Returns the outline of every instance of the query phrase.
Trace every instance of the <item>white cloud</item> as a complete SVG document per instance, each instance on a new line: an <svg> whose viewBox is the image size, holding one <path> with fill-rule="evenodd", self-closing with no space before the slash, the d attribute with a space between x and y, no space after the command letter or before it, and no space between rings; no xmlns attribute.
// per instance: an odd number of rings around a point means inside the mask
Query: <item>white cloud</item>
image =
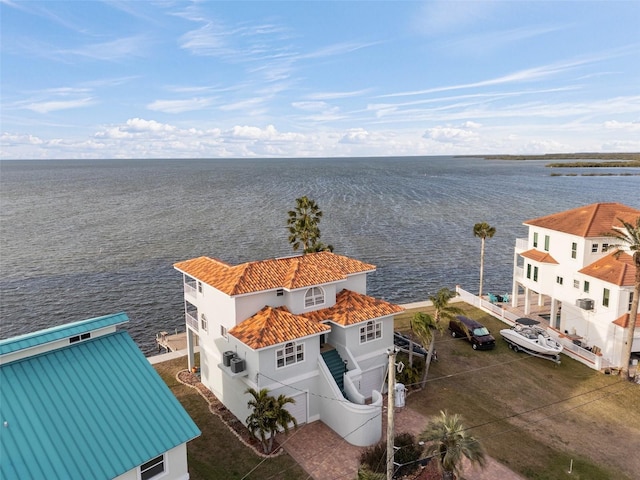
<svg viewBox="0 0 640 480"><path fill-rule="evenodd" d="M25 105L26 108L35 112L45 114L54 111L88 107L95 104L96 102L93 98L89 97L81 99L52 101L35 102Z"/></svg>
<svg viewBox="0 0 640 480"><path fill-rule="evenodd" d="M159 111L167 113L180 113L190 111L201 110L206 108L212 104L213 99L209 98L191 98L193 99L177 100L157 100L147 105L148 110Z"/></svg>

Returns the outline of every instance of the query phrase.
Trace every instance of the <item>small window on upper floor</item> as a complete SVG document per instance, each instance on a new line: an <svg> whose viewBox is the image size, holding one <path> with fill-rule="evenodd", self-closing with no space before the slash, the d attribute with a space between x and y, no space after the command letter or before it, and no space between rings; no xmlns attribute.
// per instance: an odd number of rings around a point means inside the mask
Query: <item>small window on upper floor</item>
<svg viewBox="0 0 640 480"><path fill-rule="evenodd" d="M323 288L318 287L311 287L306 291L305 296L305 308L313 306L318 305L324 304L325 301Z"/></svg>
<svg viewBox="0 0 640 480"><path fill-rule="evenodd" d="M276 291L276 295L279 296L284 296L284 289L277 289Z"/></svg>
<svg viewBox="0 0 640 480"><path fill-rule="evenodd" d="M580 281L574 279L573 284L574 288L575 288L579 289L580 287Z"/></svg>
<svg viewBox="0 0 640 480"><path fill-rule="evenodd" d="M571 258L574 259L578 258L577 257L577 244L576 242L572 242L571 254Z"/></svg>
<svg viewBox="0 0 640 480"><path fill-rule="evenodd" d="M610 290L606 288L604 288L603 291L603 295L602 304L604 307L608 307L609 306L610 294Z"/></svg>
<svg viewBox="0 0 640 480"><path fill-rule="evenodd" d="M535 249L538 245L538 234L539 233L535 232L533 234L533 246Z"/></svg>
<svg viewBox="0 0 640 480"><path fill-rule="evenodd" d="M584 281L583 284L583 289L584 293L589 293L589 290L590 286L589 281Z"/></svg>
<svg viewBox="0 0 640 480"><path fill-rule="evenodd" d="M631 311L632 304L634 296L634 292L630 292L629 294L628 311Z"/></svg>
<svg viewBox="0 0 640 480"><path fill-rule="evenodd" d="M559 285L563 285L563 277L559 276L557 276L556 280Z"/></svg>
<svg viewBox="0 0 640 480"><path fill-rule="evenodd" d="M533 281L538 281L538 267L536 266L534 266L533 273Z"/></svg>
<svg viewBox="0 0 640 480"><path fill-rule="evenodd" d="M550 245L550 237L549 235L545 235L545 239L544 248L545 251L549 251Z"/></svg>
<svg viewBox="0 0 640 480"><path fill-rule="evenodd" d="M75 343L77 342L86 340L91 338L91 334L92 333L88 332L80 335L74 336L69 338L69 343Z"/></svg>
<svg viewBox="0 0 640 480"><path fill-rule="evenodd" d="M199 293L203 293L203 287L202 282L198 281L197 284L198 291Z"/></svg>
<svg viewBox="0 0 640 480"><path fill-rule="evenodd" d="M607 243L603 243L602 246L601 252L602 250L602 252L606 252L608 250L609 246L609 244Z"/></svg>
<svg viewBox="0 0 640 480"><path fill-rule="evenodd" d="M205 332L208 331L208 322L206 317L203 313L201 316L201 327Z"/></svg>
<svg viewBox="0 0 640 480"><path fill-rule="evenodd" d="M223 338L228 339L228 336L227 329L225 326L221 325L220 328L220 334Z"/></svg>
<svg viewBox="0 0 640 480"><path fill-rule="evenodd" d="M145 463L140 466L140 480L150 480L157 477L165 472L165 462L164 455L161 455Z"/></svg>
<svg viewBox="0 0 640 480"><path fill-rule="evenodd" d="M591 248L591 252L593 253L597 253L598 252L599 244L595 243L593 243Z"/></svg>
<svg viewBox="0 0 640 480"><path fill-rule="evenodd" d="M364 326L360 327L360 343L364 343L375 340L381 338L382 334L382 322L368 321Z"/></svg>

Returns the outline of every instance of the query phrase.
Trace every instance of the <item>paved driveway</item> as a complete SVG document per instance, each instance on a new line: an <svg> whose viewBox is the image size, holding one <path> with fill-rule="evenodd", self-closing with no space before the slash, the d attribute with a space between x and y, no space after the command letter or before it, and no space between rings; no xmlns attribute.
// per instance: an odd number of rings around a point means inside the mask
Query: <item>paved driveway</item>
<svg viewBox="0 0 640 480"><path fill-rule="evenodd" d="M290 432L288 437L281 436L279 439L285 451L299 463L309 475L308 479L319 480L354 480L357 475L358 461L360 454L364 449L349 444L322 422L317 421ZM464 479L469 480L525 480L525 479L493 459L488 457L485 468L473 467L467 464L464 469ZM427 419L410 408L406 407L401 409L396 409L395 418L396 432L408 432L417 436L426 424ZM385 408L382 432L386 435L386 410Z"/></svg>

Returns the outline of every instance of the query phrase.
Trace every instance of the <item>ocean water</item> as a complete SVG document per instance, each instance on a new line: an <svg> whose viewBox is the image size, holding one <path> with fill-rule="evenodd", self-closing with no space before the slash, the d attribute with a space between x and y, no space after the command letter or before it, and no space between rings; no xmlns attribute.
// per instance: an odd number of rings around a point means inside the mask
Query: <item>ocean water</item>
<svg viewBox="0 0 640 480"><path fill-rule="evenodd" d="M72 321L123 311L132 319L126 327L146 355L155 352L155 333L184 329L181 275L171 267L175 262L207 254L232 264L292 254L286 227L287 213L302 194L317 201L324 215L320 226L324 243L333 244L335 252L375 264L378 272L369 276L369 294L399 303L424 300L443 286L452 288L457 284L470 291L478 290L480 242L472 233L474 223L485 221L496 228L497 234L486 242L484 291L503 293L511 289L514 240L526 236L525 220L594 202L620 202L640 209L640 176L553 176L543 161L491 161L477 158L415 157L403 158L43 161L3 161L0 167L0 339ZM598 173L620 173L620 169L598 169ZM565 173L582 173L582 169L559 169ZM624 169L637 175L640 169Z"/></svg>

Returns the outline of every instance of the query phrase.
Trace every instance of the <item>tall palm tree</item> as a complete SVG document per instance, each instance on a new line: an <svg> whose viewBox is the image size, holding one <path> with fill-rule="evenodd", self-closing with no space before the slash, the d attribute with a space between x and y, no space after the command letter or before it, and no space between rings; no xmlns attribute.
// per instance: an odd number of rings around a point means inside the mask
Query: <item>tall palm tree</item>
<svg viewBox="0 0 640 480"><path fill-rule="evenodd" d="M420 436L421 441L429 442L426 448L426 454L434 456L443 474L443 479L453 480L461 474L463 457L484 467L486 460L486 456L482 445L473 437L467 434L460 415L456 414L450 415L445 411L441 411L439 416L430 421Z"/></svg>
<svg viewBox="0 0 640 480"><path fill-rule="evenodd" d="M485 222L484 222L474 224L473 230L474 236L481 238L481 247L480 270L479 297L482 297L483 283L484 266L485 244L485 238L491 238L496 234L496 229Z"/></svg>
<svg viewBox="0 0 640 480"><path fill-rule="evenodd" d="M435 296L430 296L429 299L432 303L434 308L434 314L432 315L422 312L417 312L411 320L411 328L420 339L423 345L429 345L428 351L425 361L425 366L421 382L421 388L425 387L427 377L434 350L436 331L441 333L446 329L442 320L451 320L457 315L463 312L460 308L449 304L450 300L459 294L455 291L444 287L437 292Z"/></svg>
<svg viewBox="0 0 640 480"><path fill-rule="evenodd" d="M293 250L296 251L302 248L303 253L309 253L324 250L334 247L322 245L319 240L321 236L319 226L323 214L316 202L310 199L306 195L296 199L296 205L294 209L288 212L288 218L287 222L289 233L288 241L293 246Z"/></svg>
<svg viewBox="0 0 640 480"><path fill-rule="evenodd" d="M258 391L252 388L250 388L245 391L252 396L247 405L252 409L252 413L246 418L247 427L250 431L260 442L263 448L265 454L270 453L273 447L273 441L276 434L281 429L288 433L291 422L297 428L297 421L285 407L286 403L295 403L295 400L282 394L276 398L270 395L268 389L264 388Z"/></svg>
<svg viewBox="0 0 640 480"><path fill-rule="evenodd" d="M638 306L640 298L640 217L637 217L635 226L631 223L618 218L624 228L617 229L608 235L618 240L619 244L612 246L620 249L617 255L621 254L623 249L628 249L633 259L635 267L635 274L633 298L629 314L629 322L627 328L624 347L622 354L622 366L621 375L630 380L634 380L629 375L629 365L631 358L632 347L637 320L638 312Z"/></svg>

